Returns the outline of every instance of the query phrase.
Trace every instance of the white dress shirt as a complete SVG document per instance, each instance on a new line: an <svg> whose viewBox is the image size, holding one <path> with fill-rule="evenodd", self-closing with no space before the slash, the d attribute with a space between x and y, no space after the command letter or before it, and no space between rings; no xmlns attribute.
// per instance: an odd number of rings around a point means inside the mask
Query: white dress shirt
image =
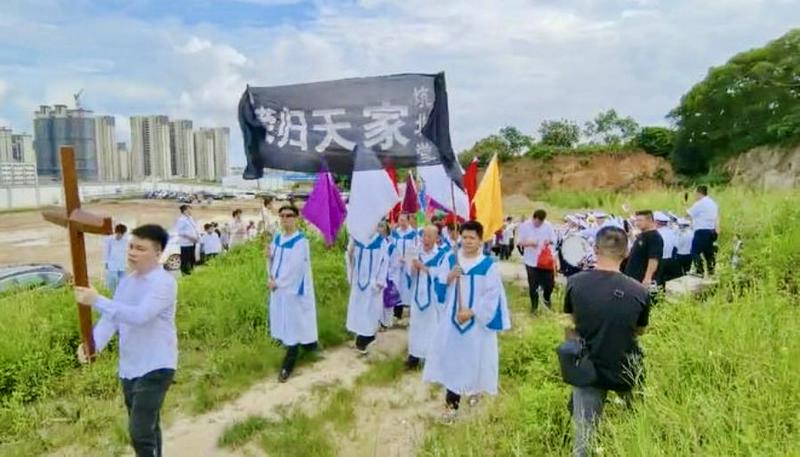
<svg viewBox="0 0 800 457"><path fill-rule="evenodd" d="M115 333L119 333L119 377L125 379L135 379L157 369L176 369L178 354L175 320L177 289L176 279L160 266L147 273L142 275L135 273L128 274L120 281L113 298L99 297L93 306L101 312L101 318L94 328L93 333L97 352L102 351Z"/></svg>
<svg viewBox="0 0 800 457"><path fill-rule="evenodd" d="M536 267L538 263L538 259L547 240L553 247L557 241L557 236L554 229L550 223L545 221L538 227L534 226L532 220L528 220L520 225L518 232L518 238L517 243L522 244L537 241L537 247L525 247L523 255L524 262L527 266Z"/></svg>
<svg viewBox="0 0 800 457"><path fill-rule="evenodd" d="M196 244L200 236L200 234L194 219L190 216L182 214L177 220L175 230L177 233L179 240L179 246L184 247L191 246Z"/></svg>
<svg viewBox="0 0 800 457"><path fill-rule="evenodd" d="M201 241L203 252L206 254L218 254L222 252L222 243L219 236L216 232L212 231L211 233L206 233L202 235Z"/></svg>
<svg viewBox="0 0 800 457"><path fill-rule="evenodd" d="M105 263L107 271L126 271L127 267L127 252L129 239L124 236L118 240L115 235L110 235L105 240Z"/></svg>
<svg viewBox="0 0 800 457"><path fill-rule="evenodd" d="M688 212L692 219L692 224L695 230L715 230L717 225L718 213L718 206L710 197L705 196L693 204L688 210Z"/></svg>
<svg viewBox="0 0 800 457"><path fill-rule="evenodd" d="M677 247L677 239L675 230L669 227L659 227L657 230L661 237L663 241L663 246L662 259L668 259L672 258L673 249Z"/></svg>

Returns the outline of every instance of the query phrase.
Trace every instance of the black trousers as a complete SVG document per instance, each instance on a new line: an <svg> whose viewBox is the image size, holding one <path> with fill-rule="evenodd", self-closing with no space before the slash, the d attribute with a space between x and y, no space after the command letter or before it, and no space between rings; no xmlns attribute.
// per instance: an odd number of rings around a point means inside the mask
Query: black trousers
<svg viewBox="0 0 800 457"><path fill-rule="evenodd" d="M527 266L526 268L532 312L538 310L539 300L538 293L538 289L542 287L545 306L549 307L551 303L551 297L555 283L555 275L553 270L550 270Z"/></svg>
<svg viewBox="0 0 800 457"><path fill-rule="evenodd" d="M181 266L181 272L186 275L190 275L195 265L195 244L190 246L181 246L180 250Z"/></svg>
<svg viewBox="0 0 800 457"><path fill-rule="evenodd" d="M694 231L694 236L692 244L692 255L696 270L698 274L704 274L704 269L703 260L704 260L709 273L713 275L715 268L715 248L714 244L717 239L717 234L715 230L702 229Z"/></svg>
<svg viewBox="0 0 800 457"><path fill-rule="evenodd" d="M683 275L687 274L690 271L692 263L692 255L690 254L688 255L678 255L677 260L680 266Z"/></svg>
<svg viewBox="0 0 800 457"><path fill-rule="evenodd" d="M360 350L365 350L367 346L375 340L375 336L367 336L357 335L356 340L356 348Z"/></svg>
<svg viewBox="0 0 800 457"><path fill-rule="evenodd" d="M160 457L162 453L162 440L160 424L160 412L166 393L174 378L175 370L171 369L159 369L150 372L138 378L128 379L121 379L125 403L129 420L129 435L137 457Z"/></svg>
<svg viewBox="0 0 800 457"><path fill-rule="evenodd" d="M402 319L404 306L402 305L398 305L393 307L393 314L396 319Z"/></svg>
<svg viewBox="0 0 800 457"><path fill-rule="evenodd" d="M301 346L304 351L309 352L317 350L318 346L317 341L312 343L304 344L298 344L290 346L287 346L287 350L282 365L282 369L287 371L288 373L292 372L296 364Z"/></svg>
<svg viewBox="0 0 800 457"><path fill-rule="evenodd" d="M459 408L460 403L461 395L451 391L448 389L446 393L446 405L451 408L455 410Z"/></svg>

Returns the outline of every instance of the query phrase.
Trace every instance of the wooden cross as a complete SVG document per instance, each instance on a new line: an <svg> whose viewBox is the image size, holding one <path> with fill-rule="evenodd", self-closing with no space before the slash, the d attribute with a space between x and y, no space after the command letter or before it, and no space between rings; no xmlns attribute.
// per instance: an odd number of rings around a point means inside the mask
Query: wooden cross
<svg viewBox="0 0 800 457"><path fill-rule="evenodd" d="M61 166L65 200L65 209L59 208L49 208L41 211L45 220L68 229L74 281L76 286L89 287L85 245L84 233L111 235L113 231L111 218L90 213L81 209L75 160L74 148L70 146L62 146L60 150ZM91 306L78 303L78 311L81 335L85 350L90 360L94 360L95 348L93 336Z"/></svg>

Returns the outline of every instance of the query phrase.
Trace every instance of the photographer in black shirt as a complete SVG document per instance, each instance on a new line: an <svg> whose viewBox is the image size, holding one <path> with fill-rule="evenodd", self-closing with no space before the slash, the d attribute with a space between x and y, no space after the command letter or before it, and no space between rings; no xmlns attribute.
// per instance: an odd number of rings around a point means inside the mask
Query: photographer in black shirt
<svg viewBox="0 0 800 457"><path fill-rule="evenodd" d="M574 452L577 457L590 455L589 448L594 427L601 414L608 391L616 391L626 402L630 401L631 391L641 372L641 353L636 337L642 334L649 321L650 297L647 289L639 282L621 273L619 266L627 251L627 237L623 230L615 227L605 227L598 232L595 247L597 261L595 269L581 272L569 278L566 291L564 311L572 315L575 328L569 332L569 337L581 338L588 349L588 357L596 371L596 381L588 386L573 386L572 399L572 413L576 432Z"/></svg>

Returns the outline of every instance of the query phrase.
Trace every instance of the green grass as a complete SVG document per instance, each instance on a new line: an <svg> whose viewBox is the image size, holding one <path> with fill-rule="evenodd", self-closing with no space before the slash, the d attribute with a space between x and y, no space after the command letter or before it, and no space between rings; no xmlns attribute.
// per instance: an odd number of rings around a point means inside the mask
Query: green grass
<svg viewBox="0 0 800 457"><path fill-rule="evenodd" d="M226 429L218 441L218 447L234 448L242 446L248 442L254 437L270 425L270 421L260 416L251 416L244 420L237 422L226 428Z"/></svg>
<svg viewBox="0 0 800 457"><path fill-rule="evenodd" d="M385 386L391 384L402 376L405 368L405 359L400 356L388 358L373 362L368 370L359 376L356 380L357 385Z"/></svg>
<svg viewBox="0 0 800 457"><path fill-rule="evenodd" d="M643 339L647 378L634 410L627 410L612 402L607 405L595 445L607 456L775 456L798 455L797 444L800 440L800 304L798 297L800 251L800 192L762 192L734 189L716 189L714 196L722 207L723 223L720 258L719 287L701 299L685 298L674 304L660 305L653 310L650 329ZM424 456L569 456L574 432L566 405L570 389L560 379L554 349L561 340L563 324L557 314L543 317L501 339L501 393L482 414L451 427L433 426L418 454ZM630 197L633 206L670 209L674 199L667 194L643 194ZM737 233L745 240L743 267L733 272L728 264L732 234ZM608 210L627 197L599 194L601 206ZM511 290L512 303L525 299Z"/></svg>
<svg viewBox="0 0 800 457"><path fill-rule="evenodd" d="M92 366L78 367L74 353L79 338L75 307L70 291L65 290L25 293L0 299L0 334L5 335L0 341L0 455L29 456L72 445L94 450L99 455L114 455L125 451L127 445L126 420L116 373L116 351L113 344ZM177 316L180 359L175 383L168 394L164 410L168 417L178 413L197 413L207 411L236 396L255 382L276 372L285 351L271 342L267 334L264 247L249 243L180 280ZM344 327L347 288L341 249L326 250L318 239L312 237L313 270L316 291L320 342L324 346L334 346L350 338Z"/></svg>

